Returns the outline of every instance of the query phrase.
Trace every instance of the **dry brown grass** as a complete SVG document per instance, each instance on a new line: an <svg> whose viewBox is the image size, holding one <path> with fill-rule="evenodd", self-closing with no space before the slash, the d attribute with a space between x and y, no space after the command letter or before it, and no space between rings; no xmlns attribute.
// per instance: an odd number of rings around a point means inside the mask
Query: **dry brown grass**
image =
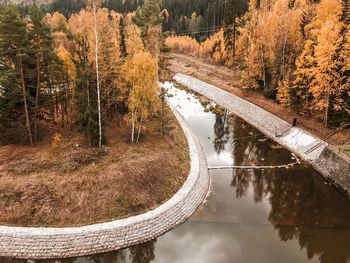
<svg viewBox="0 0 350 263"><path fill-rule="evenodd" d="M187 144L181 129L178 125L165 138L160 138L156 129L157 123L153 121L146 134L138 145L132 145L127 142L128 132L125 127L112 126L106 130L108 145L102 149L90 148L83 146L76 147L76 143L82 145L82 138L74 134L65 135L59 143L42 145L34 148L13 146L0 147L0 224L9 225L32 226L68 226L89 224L111 220L141 213L154 208L170 198L179 189L186 179L189 169L189 158Z"/></svg>
<svg viewBox="0 0 350 263"><path fill-rule="evenodd" d="M342 147L342 149L343 153L347 155L348 158L350 158L350 143L347 144Z"/></svg>

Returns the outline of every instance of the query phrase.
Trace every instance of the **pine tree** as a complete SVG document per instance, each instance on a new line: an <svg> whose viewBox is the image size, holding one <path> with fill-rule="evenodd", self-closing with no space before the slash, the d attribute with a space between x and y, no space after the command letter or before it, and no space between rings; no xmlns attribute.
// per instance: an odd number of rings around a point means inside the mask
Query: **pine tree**
<svg viewBox="0 0 350 263"><path fill-rule="evenodd" d="M99 144L98 116L97 109L97 102L96 83L94 71L93 67L89 61L89 46L85 38L81 37L76 39L76 57L74 61L77 70L76 87L76 95L77 111L78 114L77 119L79 126L80 131L85 134L88 139L90 146Z"/></svg>
<svg viewBox="0 0 350 263"><path fill-rule="evenodd" d="M225 45L226 51L230 52L230 53L234 58L236 51L236 40L238 32L237 28L238 24L237 21L238 17L242 16L247 10L247 1L235 0L225 0L224 3L224 33Z"/></svg>
<svg viewBox="0 0 350 263"><path fill-rule="evenodd" d="M143 37L146 37L147 34L150 26L153 26L162 25L163 19L159 5L159 4L158 0L145 0L145 1L141 8L138 9L134 18L134 23L141 28L141 32Z"/></svg>
<svg viewBox="0 0 350 263"><path fill-rule="evenodd" d="M36 88L35 95L34 118L34 138L36 142L38 138L38 133L37 128L38 124L38 120L40 117L40 111L39 113L41 91L43 87L47 87L49 80L49 65L57 64L57 58L53 46L51 32L50 28L46 22L44 13L38 6L34 4L30 9L29 32L29 36L32 48L35 54L35 68Z"/></svg>
<svg viewBox="0 0 350 263"><path fill-rule="evenodd" d="M11 126L15 123L21 123L23 119L26 127L26 136L30 145L33 145L31 113L31 107L30 103L31 99L31 94L28 90L28 85L29 73L28 66L31 62L30 60L32 52L29 47L30 45L25 23L18 10L11 5L0 14L0 63L2 66L0 81L4 91L1 97L0 108L1 128L4 129ZM20 102L19 100L19 93L22 97Z"/></svg>

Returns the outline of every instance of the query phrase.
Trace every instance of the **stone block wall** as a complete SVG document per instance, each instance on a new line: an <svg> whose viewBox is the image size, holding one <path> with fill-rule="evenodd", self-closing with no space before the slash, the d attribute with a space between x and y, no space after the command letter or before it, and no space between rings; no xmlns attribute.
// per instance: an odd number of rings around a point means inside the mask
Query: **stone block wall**
<svg viewBox="0 0 350 263"><path fill-rule="evenodd" d="M350 198L350 164L345 160L327 147L323 151L319 158L312 164L315 169L324 176L342 191Z"/></svg>
<svg viewBox="0 0 350 263"><path fill-rule="evenodd" d="M220 105L258 129L270 138L291 151L309 163L322 175L345 193L348 198L350 197L350 164L335 153L330 150L327 143L319 138L298 127L292 127L292 125L269 112L245 100L227 92L219 88L190 76L180 73L175 75L174 80L196 92L205 96Z"/></svg>
<svg viewBox="0 0 350 263"><path fill-rule="evenodd" d="M173 111L181 126L187 139L189 147L191 167L189 175L181 189L169 200L157 208L144 214L139 215L120 220L104 223L80 227L52 228L36 228L0 226L0 256L8 257L32 259L65 258L102 253L124 248L151 240L158 237L182 223L192 215L205 198L209 189L209 185L210 181L207 168L207 164L204 153L199 143L185 120L174 108Z"/></svg>

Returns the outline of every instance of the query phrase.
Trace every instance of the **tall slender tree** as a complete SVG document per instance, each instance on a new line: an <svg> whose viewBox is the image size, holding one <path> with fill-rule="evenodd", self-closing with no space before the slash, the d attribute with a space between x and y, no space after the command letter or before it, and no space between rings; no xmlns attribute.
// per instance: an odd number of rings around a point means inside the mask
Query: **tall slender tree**
<svg viewBox="0 0 350 263"><path fill-rule="evenodd" d="M21 118L21 115L16 112L19 110L23 109L25 124L27 131L27 137L30 145L33 145L32 127L31 116L30 118L31 109L29 101L31 100L31 94L28 90L28 85L27 80L29 79L27 66L30 62L32 51L30 48L30 44L28 34L24 20L20 15L18 9L11 5L0 14L0 63L3 68L4 75L0 76L2 81L5 89L4 94L5 98L1 99L3 104L4 102L12 113L16 113L13 117L9 116L10 112L6 113L3 112L0 117L7 122L7 125L11 125L12 118ZM5 96L15 96L18 100L18 92L12 89L20 89L22 96L22 101L11 101L11 98Z"/></svg>
<svg viewBox="0 0 350 263"><path fill-rule="evenodd" d="M35 55L36 87L35 95L34 118L34 140L37 141L38 137L38 125L40 102L41 90L44 83L48 84L49 78L49 65L57 63L57 58L53 46L50 28L46 22L44 12L35 4L30 7L29 33L30 41Z"/></svg>
<svg viewBox="0 0 350 263"><path fill-rule="evenodd" d="M98 33L97 14L97 9L98 5L102 2L99 0L89 0L89 1L92 6L94 23L93 26L94 26L95 46L95 64L96 74L97 94L98 114L99 137L99 144L98 142L99 147L102 147L102 129L101 108L101 100L100 83L99 62L99 37Z"/></svg>

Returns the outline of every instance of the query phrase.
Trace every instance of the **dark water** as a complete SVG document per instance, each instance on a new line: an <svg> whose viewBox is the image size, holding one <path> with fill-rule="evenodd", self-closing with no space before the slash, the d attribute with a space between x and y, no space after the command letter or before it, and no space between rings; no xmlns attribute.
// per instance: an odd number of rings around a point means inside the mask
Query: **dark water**
<svg viewBox="0 0 350 263"><path fill-rule="evenodd" d="M242 262L318 262L341 263L350 262L350 202L339 192L308 166L301 164L289 169L241 170L211 170L210 175L212 180L211 193L207 200L187 222L156 240L127 249L105 254L71 259L31 261L28 262L66 262L85 263L134 262L196 263L215 262L221 263ZM175 96L169 99L187 119L203 145L210 166L227 165L275 165L292 163L295 159L290 152L268 139L257 130L240 119L225 111L221 114L206 112L197 99L181 90L176 90L169 82L167 86ZM27 261L0 258L0 262L25 262Z"/></svg>

